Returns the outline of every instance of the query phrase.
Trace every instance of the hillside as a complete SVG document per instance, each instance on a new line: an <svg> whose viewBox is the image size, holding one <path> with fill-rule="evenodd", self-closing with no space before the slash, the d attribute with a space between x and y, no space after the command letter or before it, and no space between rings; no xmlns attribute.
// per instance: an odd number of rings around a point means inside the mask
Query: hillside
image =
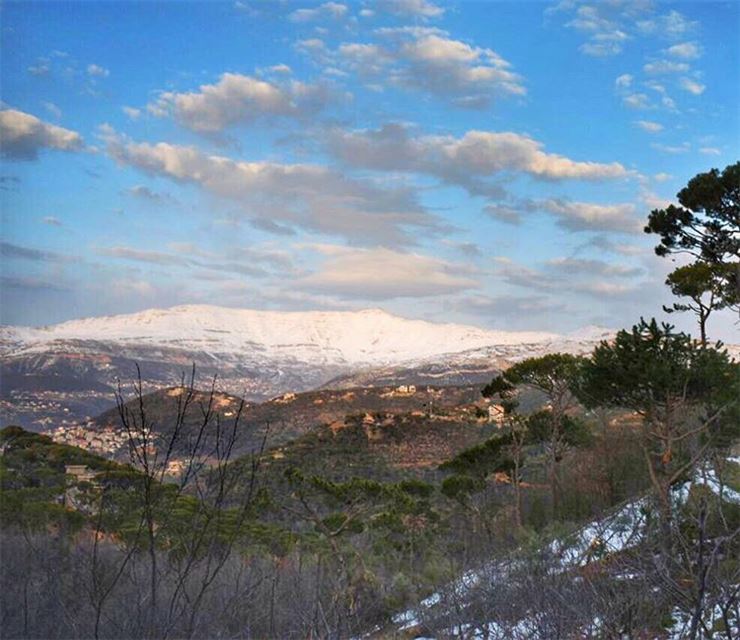
<svg viewBox="0 0 740 640"><path fill-rule="evenodd" d="M333 481L344 481L357 477L381 481L395 481L410 477L418 479L432 480L440 478L439 465L463 450L482 442L494 432L496 427L476 417L472 406L461 406L442 415L431 417L417 413L370 413L349 415L328 425L321 425L300 437L265 451L262 473L272 483L289 468L294 467L307 474L318 474Z"/></svg>
<svg viewBox="0 0 740 640"><path fill-rule="evenodd" d="M653 620L644 624L639 637L676 640L690 637L692 611L689 605L694 566L691 559L677 559L671 569L680 571L681 581L665 575L666 567L655 565L647 539L655 533L651 519L649 498L636 496L599 516L554 538L544 538L534 550L521 547L493 562L486 562L421 601L415 607L394 615L390 627L375 630L369 637L464 637L484 640L528 640L547 628L546 635L557 625L567 626L574 637L628 637L617 632L625 627L624 608L641 599L641 611L653 614ZM737 576L737 567L733 565L733 552L737 553L737 527L740 522L740 458L730 457L705 464L673 487L673 499L683 527L695 525L697 506L708 503L727 520L736 533L725 540L717 534L718 524L712 523L715 548L727 546L727 563ZM740 614L736 607L714 603L705 610L705 628L714 630L705 637L734 638L740 625ZM547 598L556 588L558 593L581 602L580 609L558 619L539 598ZM616 583L621 589L622 602L613 602ZM675 585L673 591L655 585ZM534 570L540 573L533 581L531 574Z"/></svg>
<svg viewBox="0 0 740 640"><path fill-rule="evenodd" d="M262 403L251 403L245 401L240 418L235 454L245 453L260 445L266 430L268 434L267 447L276 447L324 426L340 423L349 415L357 415L382 413L386 415L405 414L427 415L430 411L439 415L454 412L481 400L479 385L460 386L407 388L391 386L334 390L327 389L295 394L291 392ZM116 459L125 459L127 455L126 438L117 408L113 408L82 424L55 428L51 433L55 439L100 451ZM142 400L148 423L155 433L165 438L172 433L177 414L178 401L184 391L181 387L172 387L147 394ZM217 416L225 425L232 425L243 398L219 391L213 395L213 416L207 429L213 430ZM184 430L190 434L199 427L203 420L203 408L207 406L209 394L203 391L196 391L184 416ZM138 401L132 397L126 404L126 409L138 413Z"/></svg>

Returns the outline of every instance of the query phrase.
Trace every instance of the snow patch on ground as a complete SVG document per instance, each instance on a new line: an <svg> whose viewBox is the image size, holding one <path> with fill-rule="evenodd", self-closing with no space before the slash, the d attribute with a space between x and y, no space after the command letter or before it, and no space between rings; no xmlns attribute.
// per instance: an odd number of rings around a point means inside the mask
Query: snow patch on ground
<svg viewBox="0 0 740 640"><path fill-rule="evenodd" d="M557 559L555 573L584 566L609 554L618 553L635 546L641 541L647 522L650 499L646 497L626 503L610 514L579 529L569 536L551 542L546 551ZM504 626L494 621L476 629L471 625L460 625L445 631L445 635L492 640L497 639L524 639L532 636L538 627L536 613L512 625ZM690 481L674 488L672 496L677 506L684 503L688 499L692 486L705 486L725 501L740 505L740 493L722 484L713 468L707 463L697 469ZM492 583L506 580L517 566L516 560L504 560L475 571L468 571L447 588L456 598L463 599L467 593L485 579ZM408 630L421 625L420 615L423 611L430 610L444 599L441 593L435 593L421 602L418 607L403 612L393 617L393 623L399 631ZM669 638L684 638L680 618L678 611L674 617L678 621ZM601 623L597 618L588 633L596 633ZM729 458L729 462L740 463L740 458ZM629 574L623 574L620 578L629 579Z"/></svg>

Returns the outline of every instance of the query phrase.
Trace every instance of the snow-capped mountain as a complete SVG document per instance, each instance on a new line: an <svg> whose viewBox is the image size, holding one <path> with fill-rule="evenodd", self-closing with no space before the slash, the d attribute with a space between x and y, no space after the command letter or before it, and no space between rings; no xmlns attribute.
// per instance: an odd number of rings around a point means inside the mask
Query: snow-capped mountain
<svg viewBox="0 0 740 640"><path fill-rule="evenodd" d="M309 390L333 381L333 386L353 386L407 382L430 384L476 383L486 380L507 362L552 351L587 352L598 338L608 337L610 331L591 327L584 334L560 335L554 333L493 331L459 324L444 324L402 318L377 309L352 312L281 312L189 305L122 315L75 320L43 328L0 327L0 422L42 427L41 418L51 424L83 418L110 407L118 380L131 381L139 364L145 385L151 389L175 384L195 363L201 384L217 373L222 389L257 401L289 391Z"/></svg>
<svg viewBox="0 0 740 640"><path fill-rule="evenodd" d="M509 345L547 342L558 338L556 334L540 332L512 332L490 331L464 325L435 323L405 319L376 309L353 312L282 312L227 308L202 305L187 305L162 310L156 309L132 314L76 320L43 328L5 327L0 335L4 355L44 351L52 344L62 341L97 341L122 346L153 346L250 357L250 352L259 352L263 357L307 361L325 364L371 365L395 363L466 351L492 345Z"/></svg>

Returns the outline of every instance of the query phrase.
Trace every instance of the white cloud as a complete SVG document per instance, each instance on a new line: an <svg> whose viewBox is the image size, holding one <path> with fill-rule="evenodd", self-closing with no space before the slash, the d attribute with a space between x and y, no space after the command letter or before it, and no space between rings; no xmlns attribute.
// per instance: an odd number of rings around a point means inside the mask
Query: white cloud
<svg viewBox="0 0 740 640"><path fill-rule="evenodd" d="M86 70L88 75L92 77L97 77L104 78L110 76L110 71L103 67L96 64L89 64Z"/></svg>
<svg viewBox="0 0 740 640"><path fill-rule="evenodd" d="M470 105L477 99L481 106L486 106L493 94L524 95L526 91L519 76L510 70L511 65L491 49L475 47L442 35L430 33L410 40L404 40L395 51L397 59L408 66L394 72L396 81L422 89L436 95L449 96L457 100L457 104L464 105L466 100Z"/></svg>
<svg viewBox="0 0 740 640"><path fill-rule="evenodd" d="M558 226L573 232L598 231L634 234L642 230L642 223L636 215L636 208L632 203L609 204L600 204L585 202L576 202L562 198L550 198L542 200L523 199L510 204L495 204L484 207L484 212L496 219L513 224L519 224L524 216L540 213L545 213L553 217Z"/></svg>
<svg viewBox="0 0 740 640"><path fill-rule="evenodd" d="M612 253L616 253L625 256L635 256L644 255L646 252L645 248L637 245L624 243L617 243L605 235L595 235L578 248L595 248L602 252L605 251ZM647 251L652 255L652 250Z"/></svg>
<svg viewBox="0 0 740 640"><path fill-rule="evenodd" d="M560 226L574 231L599 230L636 233L642 230L643 222L635 217L635 206L630 203L605 205L559 199L549 199L540 203L541 207L556 217Z"/></svg>
<svg viewBox="0 0 740 640"><path fill-rule="evenodd" d="M445 14L445 9L427 0L379 0L374 4L380 9L401 17L434 18L440 17Z"/></svg>
<svg viewBox="0 0 740 640"><path fill-rule="evenodd" d="M323 108L329 99L329 92L325 86L292 81L279 84L239 74L224 73L217 83L202 85L197 92L178 93L174 92L162 92L154 102L148 105L148 110L155 116L171 115L183 126L199 133L218 133L231 126L250 123L260 118L289 117L297 118Z"/></svg>
<svg viewBox="0 0 740 640"><path fill-rule="evenodd" d="M492 49L479 47L451 38L448 33L440 29L421 27L403 27L399 28L382 28L375 31L378 40L373 42L345 42L334 51L329 51L323 42L312 40L299 42L296 47L312 56L317 63L351 71L368 81L429 93L460 107L478 109L487 107L494 98L501 96L522 96L526 94L522 78L511 69L511 65Z"/></svg>
<svg viewBox="0 0 740 640"><path fill-rule="evenodd" d="M687 63L671 61L669 60L658 60L653 62L647 63L642 67L645 73L653 75L672 73L684 73L688 71L690 67Z"/></svg>
<svg viewBox="0 0 740 640"><path fill-rule="evenodd" d="M312 247L326 257L319 271L297 280L296 285L302 289L360 299L383 299L403 297L426 297L458 292L477 287L477 282L470 277L469 269L461 265L414 253L404 253L383 248L369 249L349 248L331 245L320 245Z"/></svg>
<svg viewBox="0 0 740 640"><path fill-rule="evenodd" d="M703 147L699 149L699 152L705 155L721 155L721 150L717 148L713 147Z"/></svg>
<svg viewBox="0 0 740 640"><path fill-rule="evenodd" d="M37 77L41 77L49 75L51 71L51 68L48 62L49 61L39 60L37 64L27 67L28 73L32 75Z"/></svg>
<svg viewBox="0 0 740 640"><path fill-rule="evenodd" d="M564 275L610 276L615 277L630 278L639 275L643 272L642 268L618 264L608 263L602 260L590 259L570 258L557 258L546 262L547 267L551 270Z"/></svg>
<svg viewBox="0 0 740 640"><path fill-rule="evenodd" d="M157 251L151 251L123 246L114 246L112 247L99 248L95 251L100 255L121 259L167 266L187 266L188 262L185 258L178 256Z"/></svg>
<svg viewBox="0 0 740 640"><path fill-rule="evenodd" d="M142 112L141 109L128 106L122 106L122 110L126 116L132 120L138 120L140 117Z"/></svg>
<svg viewBox="0 0 740 640"><path fill-rule="evenodd" d="M666 89L664 85L653 79L644 81L644 86L652 90L661 95L666 95Z"/></svg>
<svg viewBox="0 0 740 640"><path fill-rule="evenodd" d="M589 38L578 48L581 52L588 55L601 57L617 55L623 51L624 43L632 37L629 32L630 28L631 7L627 4L622 2L589 3L564 1L546 10L547 16L562 12L570 14L571 18L566 22L565 26L580 32Z"/></svg>
<svg viewBox="0 0 740 640"><path fill-rule="evenodd" d="M667 145L659 143L651 143L651 147L659 151L670 154L677 154L684 153L690 150L690 144L687 142L676 145Z"/></svg>
<svg viewBox="0 0 740 640"><path fill-rule="evenodd" d="M338 57L348 67L352 70L365 75L374 75L381 74L387 66L393 62L393 57L386 51L377 44L367 43L343 43L337 50Z"/></svg>
<svg viewBox="0 0 740 640"><path fill-rule="evenodd" d="M41 150L46 148L67 151L76 151L82 149L84 145L82 137L77 132L47 123L32 115L24 112L12 109L0 110L0 151L3 157L16 160L31 160L36 158Z"/></svg>
<svg viewBox="0 0 740 640"><path fill-rule="evenodd" d="M575 161L563 156L542 151L543 145L529 137L509 132L499 133L480 131L469 131L460 139L443 142L441 149L445 157L474 173L485 175L508 170L521 171L537 177L549 179L605 179L626 176L626 171L620 163L603 163Z"/></svg>
<svg viewBox="0 0 740 640"><path fill-rule="evenodd" d="M687 77L683 77L680 81L681 88L690 93L694 95L701 95L705 91L706 87L705 85L697 81Z"/></svg>
<svg viewBox="0 0 740 640"><path fill-rule="evenodd" d="M50 226L54 226L58 227L63 226L63 224L57 217L51 216L46 216L42 218L42 222Z"/></svg>
<svg viewBox="0 0 740 640"><path fill-rule="evenodd" d="M635 292L636 288L627 284L610 282L588 282L576 284L572 288L577 292L593 296L599 298L630 295Z"/></svg>
<svg viewBox="0 0 740 640"><path fill-rule="evenodd" d="M518 225L522 223L522 216L520 211L516 207L507 205L497 204L489 204L484 207L483 211L489 216L494 219L507 224Z"/></svg>
<svg viewBox="0 0 740 640"><path fill-rule="evenodd" d="M622 74L616 78L615 83L616 88L629 88L632 84L633 80L633 76L629 74Z"/></svg>
<svg viewBox="0 0 740 640"><path fill-rule="evenodd" d="M588 42L582 44L578 49L584 54L595 57L603 57L614 56L622 52L623 48L623 43L629 38L623 31L616 29L616 30L594 34Z"/></svg>
<svg viewBox="0 0 740 640"><path fill-rule="evenodd" d="M269 212L270 219L312 231L342 236L358 244L401 244L414 242L410 229L417 235L422 230L437 232L439 222L419 205L414 192L406 188L382 188L371 182L350 178L339 172L317 164L289 164L237 161L225 157L206 154L196 148L161 143L155 144L133 142L105 126L101 130L101 137L106 142L109 155L122 164L135 167L151 175L164 176L179 182L195 184L213 194L239 203L246 218L263 217Z"/></svg>
<svg viewBox="0 0 740 640"><path fill-rule="evenodd" d="M67 263L80 262L80 258L76 255L64 254L17 245L8 242L0 241L0 257L12 260L21 260L37 262L62 263Z"/></svg>
<svg viewBox="0 0 740 640"><path fill-rule="evenodd" d="M560 299L568 299L569 305L576 308L581 305L591 309L592 305L588 298L595 297L607 301L611 298L617 296L621 298L632 297L643 302L647 299L656 297L654 287L648 290L646 285L657 284L647 280L643 280L633 285L634 278L645 272L643 268L633 267L622 264L614 264L599 260L585 260L574 258L564 258L553 260L545 264L543 269L532 268L515 262L507 258L500 257L495 259L497 265L496 274L509 285L538 292L539 297L554 294ZM627 279L620 282L615 281L616 277Z"/></svg>
<svg viewBox="0 0 740 640"><path fill-rule="evenodd" d="M305 39L297 40L295 47L299 51L319 59L323 59L328 53L328 49L324 41L319 38L309 38Z"/></svg>
<svg viewBox="0 0 740 640"><path fill-rule="evenodd" d="M636 126L649 133L657 133L663 130L664 128L662 124L656 122L643 120L639 120L635 122Z"/></svg>
<svg viewBox="0 0 740 640"><path fill-rule="evenodd" d="M161 203L176 203L175 199L167 193L160 193L156 192L144 185L136 185L124 191L128 194L134 197L152 202Z"/></svg>
<svg viewBox="0 0 740 640"><path fill-rule="evenodd" d="M637 21L637 27L642 33L672 39L677 39L683 37L697 29L698 23L688 19L682 14L674 9L669 12L650 19Z"/></svg>
<svg viewBox="0 0 740 640"><path fill-rule="evenodd" d="M670 40L674 40L685 37L696 28L697 23L688 20L676 10L663 14L656 14L656 4L650 0L611 0L600 2L587 2L583 0L563 0L553 7L546 9L546 16L564 14L568 17L565 26L583 34L586 39L579 47L580 51L587 55L601 57L619 55L628 41L640 37L656 35ZM668 54L677 57L686 52L690 55L693 53L689 48L680 48Z"/></svg>
<svg viewBox="0 0 740 640"><path fill-rule="evenodd" d="M670 205L675 204L672 200L662 197L643 186L640 190L640 199L648 210L659 209L664 209Z"/></svg>
<svg viewBox="0 0 740 640"><path fill-rule="evenodd" d="M273 65L269 67L269 71L274 73L287 74L293 73L291 67L283 63Z"/></svg>
<svg viewBox="0 0 740 640"><path fill-rule="evenodd" d="M633 93L625 96L622 99L623 104L629 108L638 109L647 109L652 106L647 95L643 93Z"/></svg>
<svg viewBox="0 0 740 640"><path fill-rule="evenodd" d="M534 295L523 296L519 295L500 295L492 296L482 295L466 296L460 300L460 307L465 311L470 311L484 318L496 318L497 324L503 320L514 329L519 330L528 328L543 329L542 319L546 317L548 321L555 317L563 317L563 313L567 308L562 299L556 300L545 297L541 291Z"/></svg>
<svg viewBox="0 0 740 640"><path fill-rule="evenodd" d="M576 8L575 17L565 25L583 32L603 32L615 28L615 22L602 15L602 7L595 5L581 5Z"/></svg>
<svg viewBox="0 0 740 640"><path fill-rule="evenodd" d="M545 152L541 143L527 136L509 132L468 131L460 138L449 136L412 136L403 125L387 124L376 130L348 131L337 129L330 131L328 139L329 150L337 157L353 166L379 170L413 172L433 175L448 183L462 186L472 193L483 194L500 188L480 179L506 172L526 173L535 177L552 180L570 179L599 180L625 177L629 172L620 164L576 161L560 155Z"/></svg>
<svg viewBox="0 0 740 640"><path fill-rule="evenodd" d="M327 2L315 8L311 9L298 9L289 14L288 19L293 22L308 22L325 18L340 19L345 17L349 11L346 5L334 2Z"/></svg>
<svg viewBox="0 0 740 640"><path fill-rule="evenodd" d="M500 277L512 286L526 288L544 292L551 291L556 279L552 274L542 273L535 269L517 263L507 257L499 256L494 258L495 270L495 274Z"/></svg>
<svg viewBox="0 0 740 640"><path fill-rule="evenodd" d="M150 300L161 299L161 291L158 291L156 287L149 282L144 280L124 279L117 279L107 283L106 288L106 293L113 296L116 300L132 296L139 300L144 299Z"/></svg>
<svg viewBox="0 0 740 640"><path fill-rule="evenodd" d="M703 52L702 48L697 42L686 42L670 46L666 51L667 54L674 57L687 60L691 60L699 58Z"/></svg>
<svg viewBox="0 0 740 640"><path fill-rule="evenodd" d="M120 245L109 247L99 247L94 250L100 255L121 260L170 267L204 270L211 273L207 277L219 280L222 276L217 275L227 273L259 278L263 278L272 274L264 266L269 266L281 273L292 269L290 258L286 255L254 248L227 251L216 254L202 250L190 243L169 243L168 247L172 252L145 249ZM202 271L199 271L201 277L206 274Z"/></svg>

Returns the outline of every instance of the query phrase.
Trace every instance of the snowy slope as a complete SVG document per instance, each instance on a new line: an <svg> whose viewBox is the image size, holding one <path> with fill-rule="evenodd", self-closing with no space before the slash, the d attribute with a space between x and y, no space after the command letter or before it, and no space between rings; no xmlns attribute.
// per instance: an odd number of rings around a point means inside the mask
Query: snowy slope
<svg viewBox="0 0 740 640"><path fill-rule="evenodd" d="M223 354L258 350L263 357L280 359L286 356L293 360L340 364L385 364L430 358L441 354L462 352L494 345L511 345L549 342L558 338L556 334L540 332L512 332L490 331L464 325L435 323L401 318L379 310L351 312L282 312L235 309L201 305L187 305L164 310L150 310L133 314L76 320L44 328L4 327L0 336L4 344L4 355L43 351L54 341L91 340L121 345L154 346Z"/></svg>
<svg viewBox="0 0 740 640"><path fill-rule="evenodd" d="M571 535L554 540L539 552L550 561L550 571L556 573L587 567L592 562L611 554L619 553L639 545L645 534L650 501L648 497L641 497L626 502L603 517L573 531ZM423 619L439 606L451 608L472 599L472 592L483 584L493 588L498 584L505 585L516 571L522 569L515 555L489 564L477 570L468 571L442 592L433 594L421 601L417 607L397 614L392 619L395 631L402 632L421 627ZM476 626L465 624L445 630L443 637L464 637L477 640L525 640L532 637L541 637L541 628L537 619L537 612L508 625L495 620ZM720 482L711 464L706 461L696 469L689 481L676 485L671 492L676 509L686 502L693 487L704 486L727 503L740 505L740 493ZM679 639L687 637L688 625L685 612L677 610L672 613L676 623L667 637ZM597 628L584 629L584 637L599 637ZM740 464L740 458L734 457L726 460L733 464ZM720 619L711 610L708 617Z"/></svg>

